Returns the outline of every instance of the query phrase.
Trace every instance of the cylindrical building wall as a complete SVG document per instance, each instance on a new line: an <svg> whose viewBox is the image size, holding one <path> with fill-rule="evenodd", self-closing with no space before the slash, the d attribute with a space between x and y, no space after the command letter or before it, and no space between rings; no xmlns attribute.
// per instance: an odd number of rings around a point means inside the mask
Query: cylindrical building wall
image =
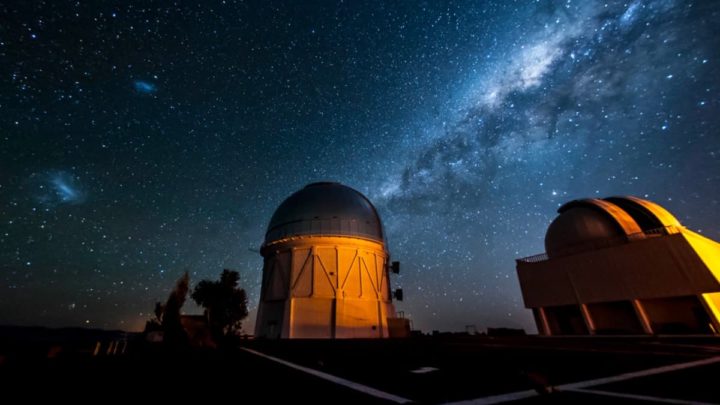
<svg viewBox="0 0 720 405"><path fill-rule="evenodd" d="M358 238L318 236L302 236L279 241L263 247L264 264L260 306L256 326L256 336L274 338L375 338L388 337L387 318L396 316L391 298L387 266L388 255L382 243Z"/></svg>
<svg viewBox="0 0 720 405"><path fill-rule="evenodd" d="M333 182L311 183L291 195L280 204L270 220L261 252L264 258L262 288L256 324L256 336L271 338L376 338L389 337L388 318L395 318L388 276L388 256L382 224L377 211L367 197L352 188ZM391 335L399 336L396 325Z"/></svg>

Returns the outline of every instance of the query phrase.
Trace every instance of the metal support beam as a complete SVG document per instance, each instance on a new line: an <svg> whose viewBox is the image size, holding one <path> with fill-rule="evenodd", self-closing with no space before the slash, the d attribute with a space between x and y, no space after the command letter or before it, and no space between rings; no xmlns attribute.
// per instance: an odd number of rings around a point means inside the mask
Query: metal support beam
<svg viewBox="0 0 720 405"><path fill-rule="evenodd" d="M591 335L595 335L596 333L596 329L595 324L593 320L586 304L580 304L580 309L587 328L589 334Z"/></svg>
<svg viewBox="0 0 720 405"><path fill-rule="evenodd" d="M547 316L543 307L536 308L538 319L540 322L538 323L539 331L542 335L547 336L552 336L552 333Z"/></svg>
<svg viewBox="0 0 720 405"><path fill-rule="evenodd" d="M642 326L644 333L652 335L654 333L652 328L651 323L644 308L639 300L631 300L632 304L638 318Z"/></svg>

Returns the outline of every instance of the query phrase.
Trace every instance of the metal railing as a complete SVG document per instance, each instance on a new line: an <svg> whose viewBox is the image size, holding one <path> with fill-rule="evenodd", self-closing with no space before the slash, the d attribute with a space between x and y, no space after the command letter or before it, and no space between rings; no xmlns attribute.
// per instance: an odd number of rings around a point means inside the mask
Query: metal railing
<svg viewBox="0 0 720 405"><path fill-rule="evenodd" d="M320 235L327 236L351 236L383 242L384 240L383 231L381 226L378 222L354 219L354 218L325 218L321 219L308 219L298 220L278 225L269 230L266 234L265 241L269 243L274 241L296 236Z"/></svg>
<svg viewBox="0 0 720 405"><path fill-rule="evenodd" d="M542 254L538 254L531 256L523 258L517 259L518 262L533 263L549 260L549 256L545 253L540 253Z"/></svg>
<svg viewBox="0 0 720 405"><path fill-rule="evenodd" d="M662 236L680 232L680 228L673 226L667 226L647 230L640 232L617 237L596 240L576 245L570 246L553 253L554 258L567 256L591 250L598 250L618 245L637 240ZM517 259L516 262L529 263L536 263L546 261L550 259L547 253L543 253Z"/></svg>

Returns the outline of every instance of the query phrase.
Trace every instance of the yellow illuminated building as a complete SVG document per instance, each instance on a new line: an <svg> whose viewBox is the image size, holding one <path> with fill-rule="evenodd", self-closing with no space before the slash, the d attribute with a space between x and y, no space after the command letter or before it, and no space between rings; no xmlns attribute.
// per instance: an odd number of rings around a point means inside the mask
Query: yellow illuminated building
<svg viewBox="0 0 720 405"><path fill-rule="evenodd" d="M324 182L310 184L287 198L278 208L271 219L261 251L264 261L261 294L256 324L256 336L270 338L380 338L406 334L407 321L397 319L392 299L389 276L389 254L386 247L382 224L375 208L367 198L356 190L337 183Z"/></svg>
<svg viewBox="0 0 720 405"><path fill-rule="evenodd" d="M517 270L525 305L533 311L540 335L598 334L720 334L720 244L685 228L675 217L661 206L643 199L628 196L571 201L558 209L559 215L549 226L545 239L546 253L517 260Z"/></svg>

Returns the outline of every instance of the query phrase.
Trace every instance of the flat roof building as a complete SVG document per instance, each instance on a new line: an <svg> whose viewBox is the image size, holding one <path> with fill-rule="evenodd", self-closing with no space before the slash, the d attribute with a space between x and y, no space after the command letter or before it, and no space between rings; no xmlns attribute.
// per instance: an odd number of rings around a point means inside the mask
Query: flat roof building
<svg viewBox="0 0 720 405"><path fill-rule="evenodd" d="M659 205L636 197L626 196L601 199L586 199L570 201L558 209L559 214L550 225L545 236L546 253L517 260L517 270L525 306L533 311L539 333L543 335L658 334L720 334L720 244L685 228L672 214Z"/></svg>

